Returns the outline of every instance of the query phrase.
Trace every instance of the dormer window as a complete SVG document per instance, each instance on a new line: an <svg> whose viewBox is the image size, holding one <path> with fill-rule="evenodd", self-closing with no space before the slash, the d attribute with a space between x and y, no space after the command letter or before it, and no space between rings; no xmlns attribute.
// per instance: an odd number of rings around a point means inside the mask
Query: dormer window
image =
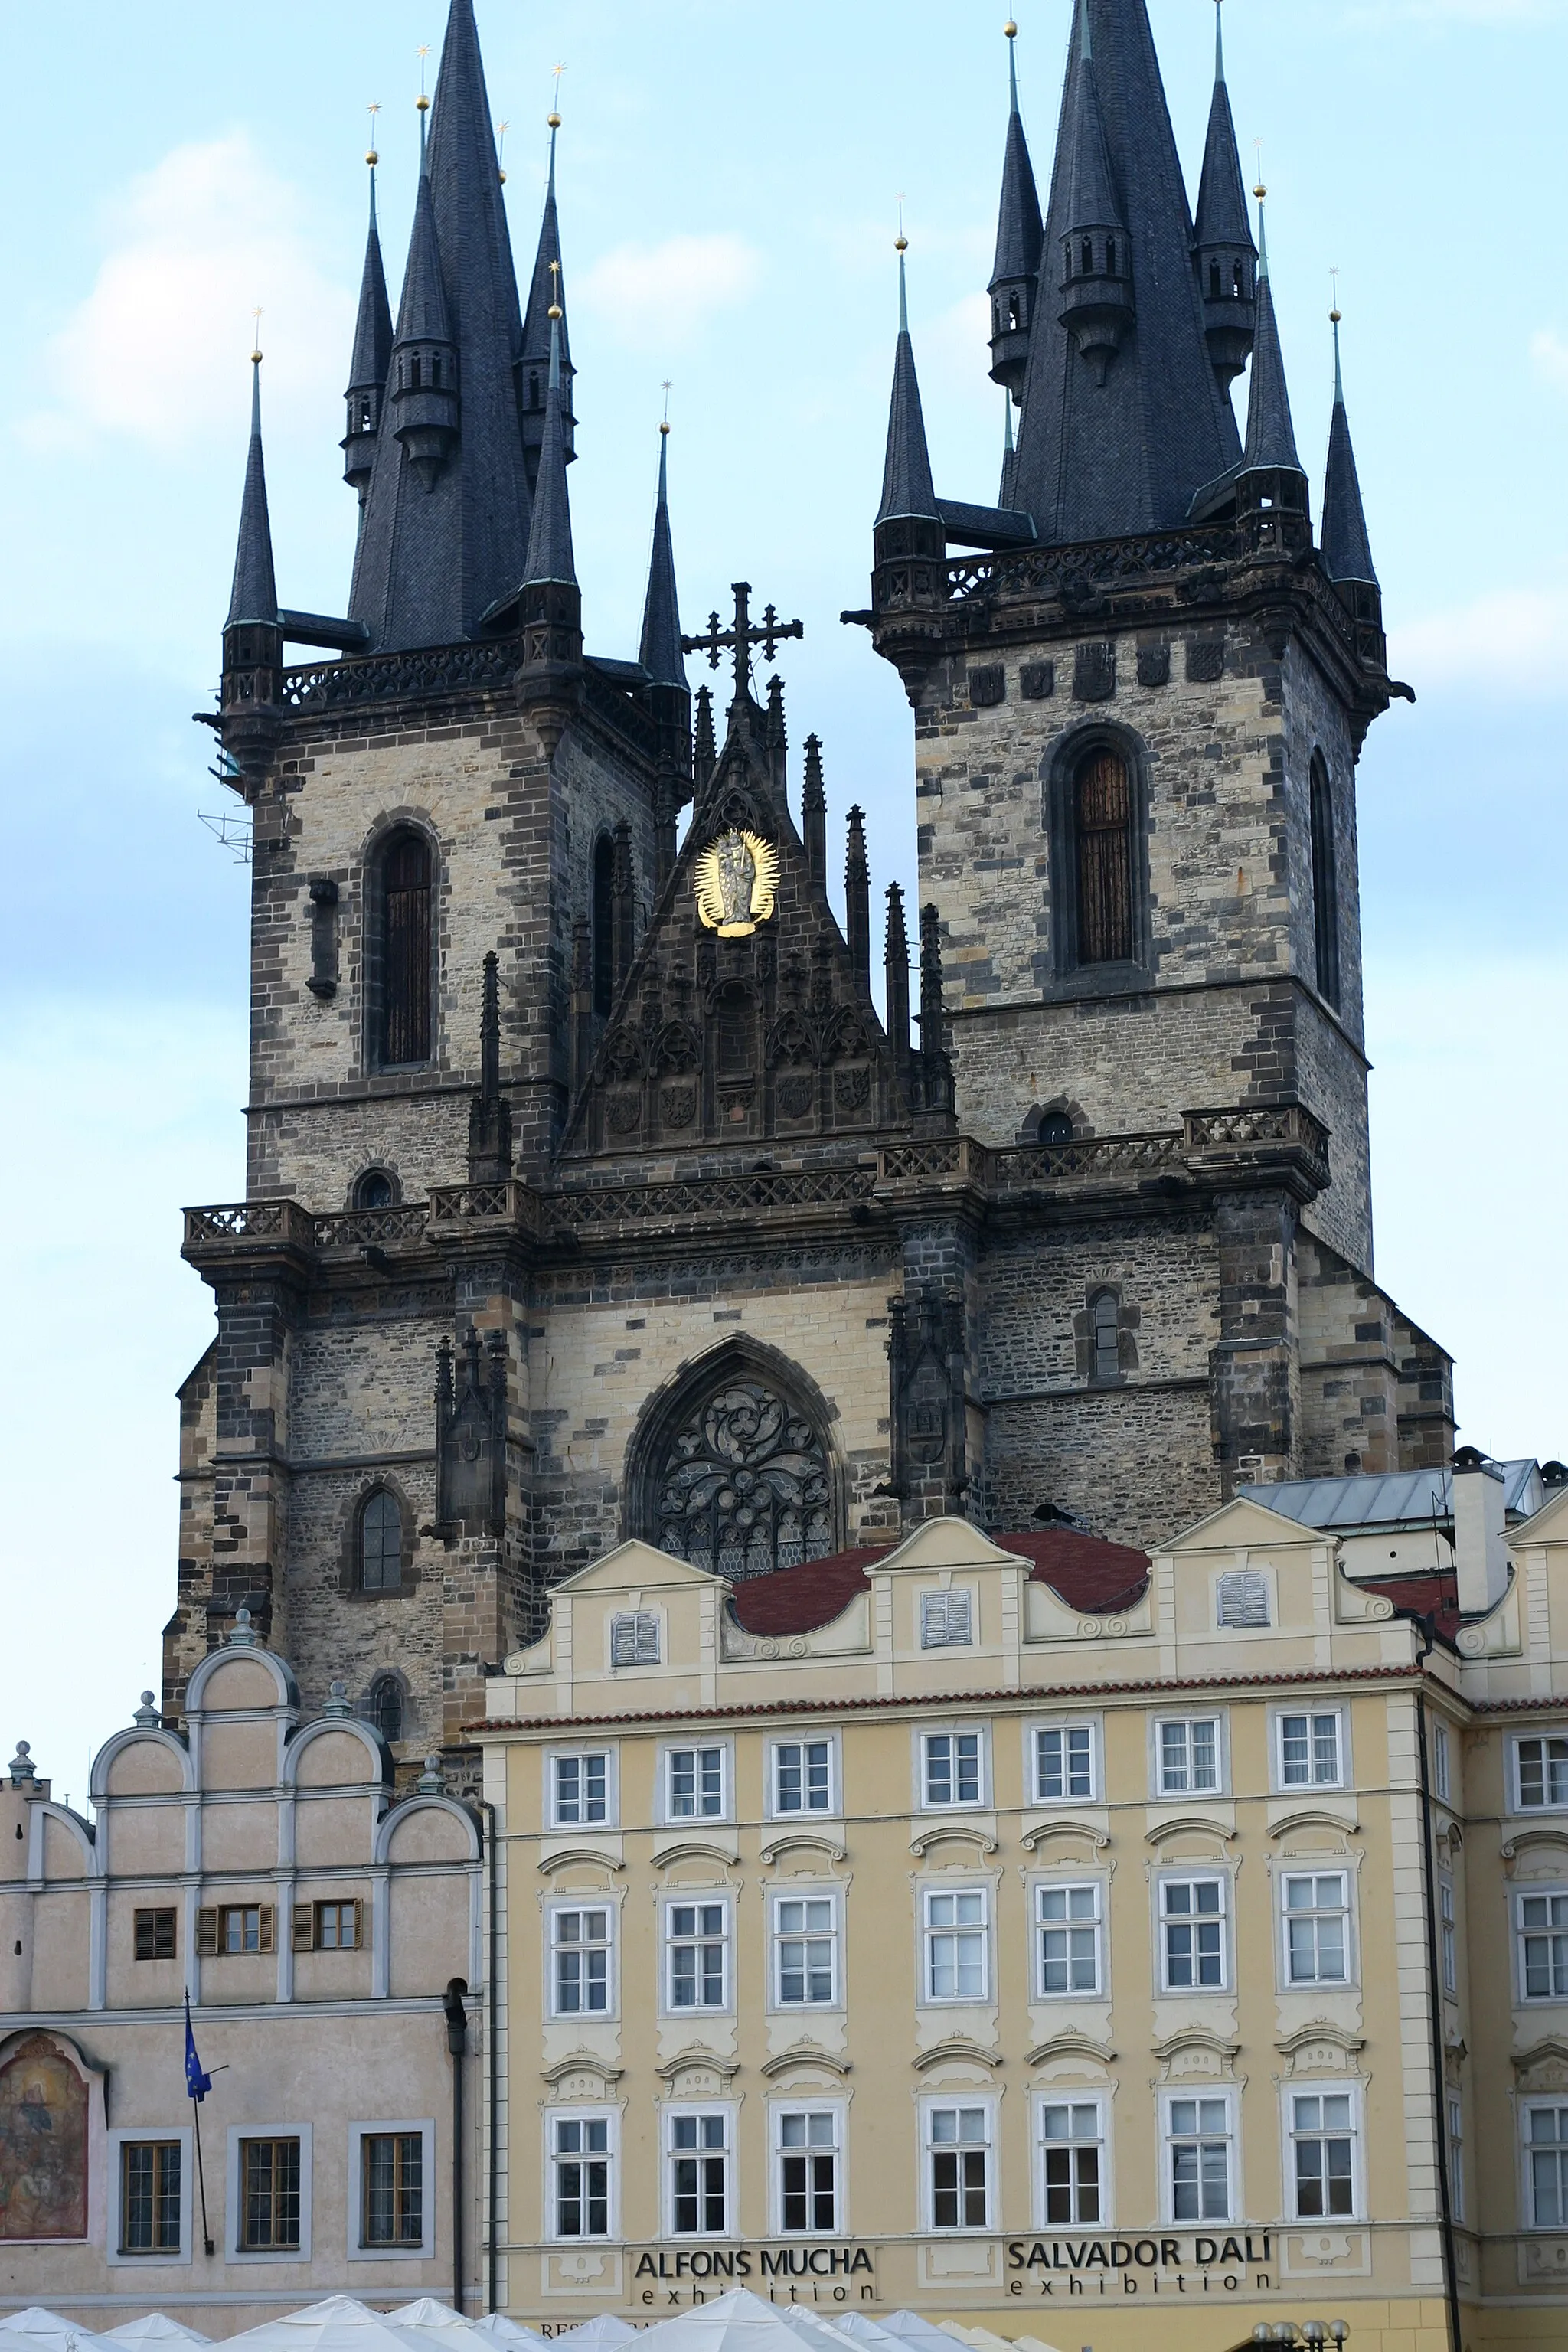
<svg viewBox="0 0 1568 2352"><path fill-rule="evenodd" d="M1118 250L1115 238L1110 238L1107 245L1106 274L1112 277L1118 276Z"/></svg>
<svg viewBox="0 0 1568 2352"><path fill-rule="evenodd" d="M1220 266L1217 260L1211 260L1209 268L1209 299L1217 301L1222 299L1222 284Z"/></svg>

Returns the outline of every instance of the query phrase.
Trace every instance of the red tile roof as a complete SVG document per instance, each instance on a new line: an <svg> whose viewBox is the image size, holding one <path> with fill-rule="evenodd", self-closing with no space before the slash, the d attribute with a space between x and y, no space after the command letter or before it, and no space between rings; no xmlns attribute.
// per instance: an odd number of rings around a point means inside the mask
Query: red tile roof
<svg viewBox="0 0 1568 2352"><path fill-rule="evenodd" d="M1454 1571L1449 1569L1432 1574L1366 1580L1361 1588L1391 1600L1398 1612L1418 1617L1434 1616L1436 1635L1451 1647L1456 1643L1461 1622Z"/></svg>
<svg viewBox="0 0 1568 2352"><path fill-rule="evenodd" d="M816 1629L841 1614L857 1594L869 1589L868 1566L888 1558L888 1548L857 1548L736 1584L731 1605L737 1621L745 1632L759 1636L803 1633ZM1150 1574L1150 1559L1141 1551L1063 1528L992 1537L999 1548L1031 1562L1031 1579L1047 1584L1070 1609L1090 1613L1105 1613L1131 1605L1144 1592Z"/></svg>

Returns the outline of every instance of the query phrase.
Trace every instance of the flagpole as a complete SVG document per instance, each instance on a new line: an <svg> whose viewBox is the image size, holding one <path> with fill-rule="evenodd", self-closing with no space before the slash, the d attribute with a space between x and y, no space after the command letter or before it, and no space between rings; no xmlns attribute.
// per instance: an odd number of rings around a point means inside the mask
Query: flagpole
<svg viewBox="0 0 1568 2352"><path fill-rule="evenodd" d="M199 2103L211 2087L211 2076L202 2070L195 2049L190 2011L190 1994L187 1987L184 2000L185 2074L188 2093L191 2099L205 2255L211 2259L215 2252L214 2242L210 2235L205 2191L205 2171L200 2133Z"/></svg>
<svg viewBox="0 0 1568 2352"><path fill-rule="evenodd" d="M193 2096L192 2105L203 2236L205 2255L210 2258L215 2254L215 2247L209 2232L205 2191L205 2177L199 2120L199 2102Z"/></svg>

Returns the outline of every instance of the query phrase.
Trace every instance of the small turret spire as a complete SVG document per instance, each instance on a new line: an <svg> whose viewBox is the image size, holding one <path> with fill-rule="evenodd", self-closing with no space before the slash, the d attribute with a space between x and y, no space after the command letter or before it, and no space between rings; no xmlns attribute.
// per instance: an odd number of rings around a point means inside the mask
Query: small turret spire
<svg viewBox="0 0 1568 2352"><path fill-rule="evenodd" d="M531 482L536 482L540 453L544 433L544 410L551 347L552 310L559 313L560 371L562 379L563 440L567 464L574 457L574 366L571 359L556 194L557 140L562 122L558 97L547 120L549 133L547 184L534 264L522 320L521 348L517 369L520 410Z"/></svg>
<svg viewBox="0 0 1568 2352"><path fill-rule="evenodd" d="M426 136L428 100L420 93L421 158L412 236L392 357L391 406L395 436L429 492L453 453L458 432L458 358L442 269Z"/></svg>
<svg viewBox="0 0 1568 2352"><path fill-rule="evenodd" d="M897 1070L901 1079L909 1068L910 1044L910 961L902 888L896 882L888 886L885 943L885 978L888 1034Z"/></svg>
<svg viewBox="0 0 1568 2352"><path fill-rule="evenodd" d="M826 796L820 738L814 733L805 740L802 797L802 835L808 869L814 881L822 885L826 879Z"/></svg>
<svg viewBox="0 0 1568 2352"><path fill-rule="evenodd" d="M1294 554L1310 542L1310 506L1306 477L1297 452L1286 375L1268 268L1264 204L1267 192L1260 182L1256 191L1259 203L1256 333L1253 350L1246 446L1237 479L1238 514L1249 520L1258 546Z"/></svg>
<svg viewBox="0 0 1568 2352"><path fill-rule="evenodd" d="M640 663L653 683L687 688L688 682L681 644L677 586L668 502L668 457L669 428L668 415L660 423L659 459L654 530L639 650Z"/></svg>
<svg viewBox="0 0 1568 2352"><path fill-rule="evenodd" d="M1376 589L1379 583L1373 560L1343 392L1340 339L1341 313L1337 302L1331 314L1334 348L1334 395L1324 494L1321 543L1322 566L1334 583Z"/></svg>
<svg viewBox="0 0 1568 2352"><path fill-rule="evenodd" d="M250 432L230 604L226 629L245 625L278 626L279 614L263 453L260 406L261 351L256 347L251 352L252 376Z"/></svg>
<svg viewBox="0 0 1568 2352"><path fill-rule="evenodd" d="M1030 154L1020 115L1016 52L1017 24L1010 18L1005 28L1008 47L1009 107L995 250L989 291L992 306L992 378L1020 400L1027 367L1045 229Z"/></svg>
<svg viewBox="0 0 1568 2352"><path fill-rule="evenodd" d="M869 876L863 809L857 803L847 812L846 872L846 935L851 963L861 985L868 990L870 976Z"/></svg>
<svg viewBox="0 0 1568 2352"><path fill-rule="evenodd" d="M559 306L552 306L550 362L545 420L535 492L535 503L524 577L525 587L549 583L576 586L563 440L561 350L561 313Z"/></svg>
<svg viewBox="0 0 1568 2352"><path fill-rule="evenodd" d="M1079 0L1079 42L1064 131L1065 202L1060 244L1059 318L1101 385L1135 319L1130 241L1113 179L1095 68L1088 0Z"/></svg>
<svg viewBox="0 0 1568 2352"><path fill-rule="evenodd" d="M899 325L881 500L877 518L878 527L896 520L929 521L940 526L911 340L909 330L905 257L909 244L901 231L895 244L899 257Z"/></svg>
<svg viewBox="0 0 1568 2352"><path fill-rule="evenodd" d="M998 505L1005 511L1010 511L1014 507L1016 454L1013 425L1011 394L1005 392L1004 449Z"/></svg>
<svg viewBox="0 0 1568 2352"><path fill-rule="evenodd" d="M376 205L376 168L379 159L374 142L365 154L369 172L369 224L351 363L351 382L346 390L347 425L343 443L345 480L357 491L363 503L372 473L394 338L378 227Z"/></svg>
<svg viewBox="0 0 1568 2352"><path fill-rule="evenodd" d="M1231 106L1225 79L1220 0L1216 0L1215 74L1194 231L1194 258L1204 304L1205 331L1212 364L1222 387L1227 387L1245 366L1251 351L1256 321L1255 288L1257 252L1253 243Z"/></svg>

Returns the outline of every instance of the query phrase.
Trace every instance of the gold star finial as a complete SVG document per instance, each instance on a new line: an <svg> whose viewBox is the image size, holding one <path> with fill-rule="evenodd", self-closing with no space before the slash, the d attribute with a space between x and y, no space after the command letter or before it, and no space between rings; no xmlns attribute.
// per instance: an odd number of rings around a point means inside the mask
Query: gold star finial
<svg viewBox="0 0 1568 2352"><path fill-rule="evenodd" d="M1253 190L1254 196L1260 202L1266 198L1268 192L1264 180L1263 160L1264 140L1259 136L1254 141L1258 168L1258 180Z"/></svg>
<svg viewBox="0 0 1568 2352"><path fill-rule="evenodd" d="M420 64L420 91L416 102L417 110L423 114L429 109L430 100L425 89L426 71L425 61L430 52L430 44L421 44L416 53Z"/></svg>
<svg viewBox="0 0 1568 2352"><path fill-rule="evenodd" d="M367 164L374 168L379 161L375 144L375 119L381 110L381 101L373 101L368 104L366 110L371 119L371 139L365 158Z"/></svg>
<svg viewBox="0 0 1568 2352"><path fill-rule="evenodd" d="M560 81L562 74L568 68L563 61L555 65L552 69L554 84L554 89L552 109L547 120L548 127L554 131L561 127L560 101Z"/></svg>
<svg viewBox="0 0 1568 2352"><path fill-rule="evenodd" d="M668 422L669 394L672 388L672 380L665 379L661 384L665 395L663 417L659 428L661 436L668 436L671 428Z"/></svg>
<svg viewBox="0 0 1568 2352"><path fill-rule="evenodd" d="M496 124L495 131L497 152L498 177L500 184L504 185L507 176L504 170L504 140L510 124L507 121L503 121Z"/></svg>
<svg viewBox="0 0 1568 2352"><path fill-rule="evenodd" d="M1340 270L1338 266L1331 266L1330 272L1332 290L1330 318L1331 323L1337 326L1341 322L1342 317L1338 295L1338 281Z"/></svg>
<svg viewBox="0 0 1568 2352"><path fill-rule="evenodd" d="M896 198L898 215L898 233L895 242L895 250L901 254L908 249L908 241L904 228L904 214L905 192L898 191Z"/></svg>
<svg viewBox="0 0 1568 2352"><path fill-rule="evenodd" d="M259 346L259 320L264 312L258 305L253 310L253 347L250 356L252 365L258 365L261 362L263 354Z"/></svg>

